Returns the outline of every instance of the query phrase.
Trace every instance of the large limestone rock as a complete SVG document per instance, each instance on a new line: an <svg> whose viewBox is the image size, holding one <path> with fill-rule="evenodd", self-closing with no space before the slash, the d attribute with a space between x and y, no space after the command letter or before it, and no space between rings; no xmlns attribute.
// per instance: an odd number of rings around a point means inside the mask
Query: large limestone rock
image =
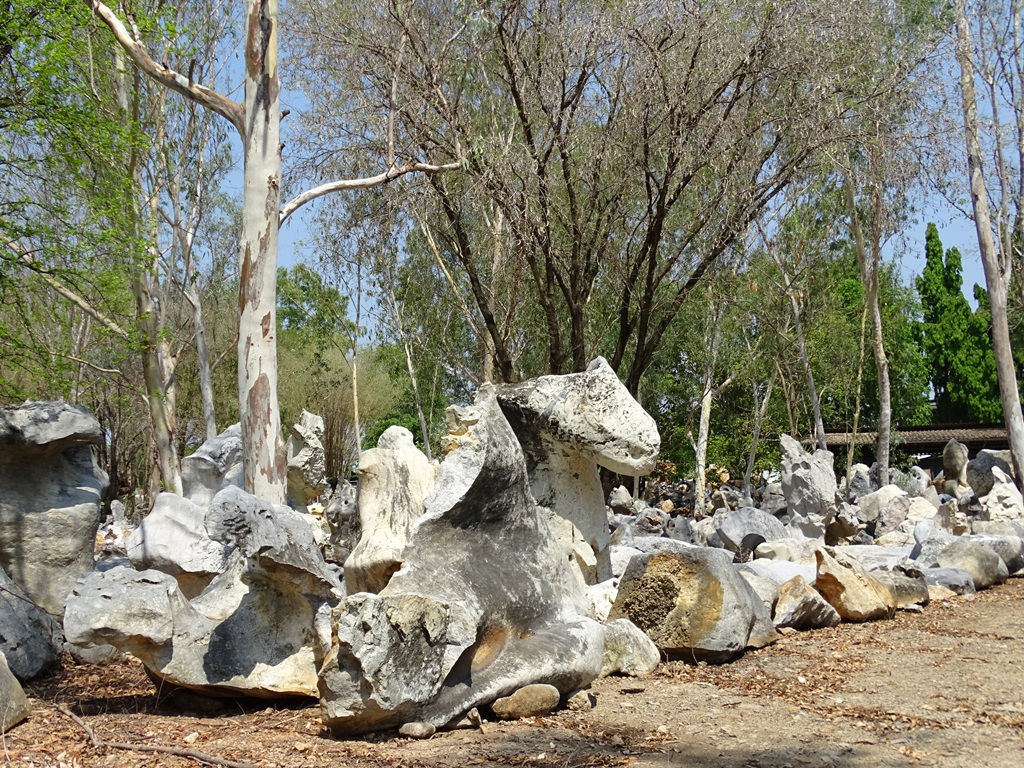
<svg viewBox="0 0 1024 768"><path fill-rule="evenodd" d="M480 388L474 406L456 410L455 436L423 513L412 526L402 565L379 594L352 593L333 611L333 646L320 672L321 711L325 724L337 734L357 734L421 721L442 727L474 707L484 705L533 683L552 684L562 695L586 687L602 670L604 628L589 616L584 584L572 562L570 548L554 534L552 513L538 506L530 492L525 457L490 385Z"/></svg>
<svg viewBox="0 0 1024 768"><path fill-rule="evenodd" d="M598 466L629 477L645 475L654 469L660 441L656 423L630 394L604 359L599 357L590 364L586 372L561 376L543 376L520 384L504 385L497 389L498 401L526 455L531 491L539 504L570 520L593 548L597 561L596 580L601 581L611 576L608 550L609 534Z"/></svg>
<svg viewBox="0 0 1024 768"><path fill-rule="evenodd" d="M898 485L890 484L883 487L876 491L863 495L858 501L858 518L865 523L875 523L881 511L895 499L908 495Z"/></svg>
<svg viewBox="0 0 1024 768"><path fill-rule="evenodd" d="M824 547L816 551L817 567L816 588L829 604L833 606L844 621L860 622L890 617L896 608L895 598L887 587L872 576L860 563L833 550L831 555Z"/></svg>
<svg viewBox="0 0 1024 768"><path fill-rule="evenodd" d="M799 630L805 630L837 626L841 621L839 613L801 576L796 576L781 586L774 611L774 625L780 628L789 627Z"/></svg>
<svg viewBox="0 0 1024 768"><path fill-rule="evenodd" d="M59 402L36 402L18 406L0 406L0 565L34 602L55 617L62 615L66 598L78 578L94 568L94 543L100 520L100 503L108 482L106 474L98 465L92 449L103 440L99 422L84 409Z"/></svg>
<svg viewBox="0 0 1024 768"><path fill-rule="evenodd" d="M610 620L628 618L650 636L659 649L671 657L719 662L733 658L748 647L759 648L774 642L776 633L762 601L732 565L732 557L726 551L704 548L691 548L683 551L641 555L633 558L621 580L617 597L609 616Z"/></svg>
<svg viewBox="0 0 1024 768"><path fill-rule="evenodd" d="M187 600L174 577L152 569L140 572L121 567L82 578L68 602L64 627L69 641L83 645L108 644L139 658L153 677L210 696L248 696L268 698L317 695L317 668L330 644L330 608L341 599L341 583L323 560L306 519L286 507L275 507L232 486L215 496L205 523L212 538L233 548L226 567L196 599Z"/></svg>
<svg viewBox="0 0 1024 768"><path fill-rule="evenodd" d="M294 425L288 441L287 452L287 490L288 498L292 506L301 510L321 496L327 489L325 450L322 443L325 427L323 417L302 410L298 424Z"/></svg>
<svg viewBox="0 0 1024 768"><path fill-rule="evenodd" d="M181 459L181 472L184 496L199 507L206 507L220 490L229 486L244 487L241 428L237 422L215 437L205 442L192 454Z"/></svg>
<svg viewBox="0 0 1024 768"><path fill-rule="evenodd" d="M1013 477L1012 461L1010 451L1006 450L1001 451L986 449L981 449L975 457L966 464L962 484L968 484L974 491L976 496L980 498L988 495L996 482L1006 482L993 472L994 467L1000 469L1007 479Z"/></svg>
<svg viewBox="0 0 1024 768"><path fill-rule="evenodd" d="M925 569L938 567L963 570L970 574L976 590L982 590L1003 582L1008 578L1009 572L1006 564L994 549L985 546L985 537L979 542L964 536L953 536L944 531L933 521L924 521L917 526L914 534L917 541L911 556L918 566Z"/></svg>
<svg viewBox="0 0 1024 768"><path fill-rule="evenodd" d="M12 672L20 680L27 681L54 664L58 659L63 643L60 627L52 617L29 600L20 587L11 580L0 567L0 655L5 656Z"/></svg>
<svg viewBox="0 0 1024 768"><path fill-rule="evenodd" d="M752 542L751 536L756 537L757 543L770 542L786 538L789 532L774 516L753 507L743 507L725 514L718 525L716 532L727 550L738 553L744 546L744 542Z"/></svg>
<svg viewBox="0 0 1024 768"><path fill-rule="evenodd" d="M654 671L661 659L660 651L652 639L628 619L618 619L608 623L605 627L605 636L602 666L600 676L604 677L613 674L620 674L628 676L643 677Z"/></svg>
<svg viewBox="0 0 1024 768"><path fill-rule="evenodd" d="M4 733L9 729L26 718L31 711L25 694L18 681L9 669L4 653L0 653L0 733Z"/></svg>
<svg viewBox="0 0 1024 768"><path fill-rule="evenodd" d="M981 512L978 517L983 521L1000 522L1024 522L1024 498L1021 493L1005 471L997 465L990 467L991 481L988 494L981 499Z"/></svg>
<svg viewBox="0 0 1024 768"><path fill-rule="evenodd" d="M887 587L893 595L896 607L900 609L905 609L911 606L923 606L929 603L928 587L922 571L910 564L902 564L890 570L881 570L871 571L872 576Z"/></svg>
<svg viewBox="0 0 1024 768"><path fill-rule="evenodd" d="M416 446L409 430L399 426L391 426L381 435L376 448L365 451L360 456L358 489L357 493L361 532L359 543L345 562L345 579L348 592L379 592L386 586L391 577L401 566L413 523L425 512L425 500L434 488L436 468Z"/></svg>
<svg viewBox="0 0 1024 768"><path fill-rule="evenodd" d="M822 539L828 526L834 518L837 511L837 484L833 469L833 453L818 449L813 454L806 452L797 440L784 433L780 437L782 453L781 484L787 503L787 511L790 517L789 525L793 532L811 539Z"/></svg>
<svg viewBox="0 0 1024 768"><path fill-rule="evenodd" d="M207 510L180 496L166 492L158 495L151 512L126 539L126 550L132 565L138 570L154 569L175 577L184 596L190 599L202 592L215 576L226 569L231 547L226 542L213 540L206 528Z"/></svg>

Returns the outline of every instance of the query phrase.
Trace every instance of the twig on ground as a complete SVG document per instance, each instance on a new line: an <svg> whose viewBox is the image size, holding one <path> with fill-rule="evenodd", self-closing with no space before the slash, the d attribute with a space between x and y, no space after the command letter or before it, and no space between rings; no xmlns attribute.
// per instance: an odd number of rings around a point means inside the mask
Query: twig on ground
<svg viewBox="0 0 1024 768"><path fill-rule="evenodd" d="M78 724L88 736L94 747L98 749L107 748L145 752L163 753L192 759L205 764L223 766L227 768L259 768L253 764L232 761L207 754L196 750L157 745L147 745L108 741L101 740L92 728L81 718L62 705L55 703L53 705L58 711Z"/></svg>

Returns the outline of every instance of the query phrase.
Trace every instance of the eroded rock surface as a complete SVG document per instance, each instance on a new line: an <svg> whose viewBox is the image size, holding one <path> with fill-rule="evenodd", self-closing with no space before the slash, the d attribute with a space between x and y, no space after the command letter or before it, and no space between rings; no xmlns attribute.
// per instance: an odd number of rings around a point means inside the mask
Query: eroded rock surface
<svg viewBox="0 0 1024 768"><path fill-rule="evenodd" d="M537 505L529 491L526 460L490 386L481 387L474 406L457 410L453 447L440 468L434 490L425 502L425 511L412 527L402 566L378 594L353 593L333 611L334 642L320 675L321 710L325 724L337 734L356 734L418 721L443 726L469 710L534 683L546 683L564 694L584 687L601 672L604 628L589 616L584 586L566 545L554 535L551 514Z"/></svg>
<svg viewBox="0 0 1024 768"><path fill-rule="evenodd" d="M316 695L318 665L330 643L329 610L341 597L341 584L335 572L323 561L306 519L286 507L275 507L231 486L215 496L205 522L212 539L231 548L226 569L190 602L181 591L174 576L156 570L136 571L122 567L84 577L77 585L65 613L65 631L69 641L83 645L108 644L138 657L155 678L207 695L271 697Z"/></svg>
<svg viewBox="0 0 1024 768"><path fill-rule="evenodd" d="M611 575L608 550L609 533L598 466L626 476L641 476L653 470L661 439L655 421L634 399L605 360L599 357L592 362L586 372L560 376L544 376L518 384L503 385L497 389L498 401L525 453L531 490L537 502L571 521L593 548L597 562L595 579L600 582Z"/></svg>
<svg viewBox="0 0 1024 768"><path fill-rule="evenodd" d="M837 511L837 484L833 469L833 453L823 450L816 450L813 454L806 451L797 440L784 433L779 437L782 448L782 463L781 478L782 488L787 504L787 512L790 517L790 527L795 533L810 539L823 539L828 526L833 520Z"/></svg>
<svg viewBox="0 0 1024 768"><path fill-rule="evenodd" d="M83 408L60 402L35 402L23 405L0 407L0 565L34 602L56 618L62 615L66 599L78 578L94 569L94 543L100 520L100 503L108 481L106 473L97 464L92 447L103 442L99 422Z"/></svg>

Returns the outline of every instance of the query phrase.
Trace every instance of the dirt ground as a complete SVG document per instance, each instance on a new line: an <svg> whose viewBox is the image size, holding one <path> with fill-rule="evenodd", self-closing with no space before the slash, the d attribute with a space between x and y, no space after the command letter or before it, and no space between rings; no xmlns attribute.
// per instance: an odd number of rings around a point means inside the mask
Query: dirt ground
<svg viewBox="0 0 1024 768"><path fill-rule="evenodd" d="M783 636L780 643L719 667L668 662L646 679L610 678L594 683L595 708L586 712L561 711L550 716L511 723L485 722L480 729L447 731L420 742L389 734L341 742L322 735L316 704L246 708L235 703L221 711L200 712L159 695L138 664L129 662L103 668L72 665L29 686L34 708L32 717L2 738L0 762L18 766L196 766L194 758L94 746L82 726L56 708L61 705L91 728L99 740L190 749L219 759L273 768L316 766L402 766L564 768L612 766L685 766L727 768L885 768L891 766L940 766L944 768L1019 768L1024 765L1024 578L974 597L929 605L922 614L901 613L893 620Z"/></svg>

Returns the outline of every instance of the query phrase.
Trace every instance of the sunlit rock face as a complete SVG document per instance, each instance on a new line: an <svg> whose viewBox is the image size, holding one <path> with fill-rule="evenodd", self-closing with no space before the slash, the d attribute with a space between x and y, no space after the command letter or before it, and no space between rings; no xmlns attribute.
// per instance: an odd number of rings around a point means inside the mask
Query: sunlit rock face
<svg viewBox="0 0 1024 768"><path fill-rule="evenodd" d="M518 384L497 387L497 399L525 453L530 489L538 503L572 522L592 548L597 560L594 583L610 578L609 532L598 466L626 476L641 476L653 471L660 446L660 436L655 421L631 395L605 360L599 357L582 373L540 377Z"/></svg>
<svg viewBox="0 0 1024 768"><path fill-rule="evenodd" d="M95 458L93 447L103 442L100 424L86 409L61 402L35 402L0 408L0 566L34 603L58 619L63 613L65 601L79 577L94 569L94 543L100 520L100 504L109 479Z"/></svg>
<svg viewBox="0 0 1024 768"><path fill-rule="evenodd" d="M246 696L268 698L317 695L317 669L330 644L330 610L342 597L339 575L325 563L305 517L284 506L276 507L233 486L216 494L206 514L205 527L212 541L230 551L224 568L199 595L190 600L182 593L175 575L152 569L139 571L121 567L80 579L65 612L65 633L70 641L82 645L109 644L140 659L154 678L210 696Z"/></svg>
<svg viewBox="0 0 1024 768"><path fill-rule="evenodd" d="M584 585L565 542L555 534L552 513L538 506L530 491L525 457L490 385L480 389L475 405L452 411L453 440L423 514L412 526L402 565L379 594L353 593L336 608L332 619L334 643L319 677L322 712L326 725L338 734L356 734L418 721L444 726L473 707L495 700L531 683L548 683L564 693L583 687L601 673L604 628L590 616Z"/></svg>

